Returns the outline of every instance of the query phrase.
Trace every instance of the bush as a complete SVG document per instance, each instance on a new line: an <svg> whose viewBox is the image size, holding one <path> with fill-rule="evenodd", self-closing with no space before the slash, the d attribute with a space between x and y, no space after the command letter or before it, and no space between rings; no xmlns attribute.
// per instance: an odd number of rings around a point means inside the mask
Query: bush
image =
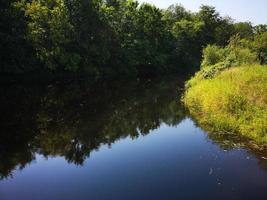
<svg viewBox="0 0 267 200"><path fill-rule="evenodd" d="M243 65L247 65L260 64L258 58L257 53L252 51L252 50L241 43L245 42L240 40L239 36L235 36L230 39L229 45L223 48L215 45L208 45L203 51L203 60L201 64L201 70L195 74L195 76L189 80L186 84L186 89L196 84L200 81L204 79L212 79L222 71L231 67Z"/></svg>
<svg viewBox="0 0 267 200"><path fill-rule="evenodd" d="M214 65L225 60L226 54L226 50L225 48L221 48L215 45L208 45L203 51L203 60L201 66L202 68L208 66Z"/></svg>

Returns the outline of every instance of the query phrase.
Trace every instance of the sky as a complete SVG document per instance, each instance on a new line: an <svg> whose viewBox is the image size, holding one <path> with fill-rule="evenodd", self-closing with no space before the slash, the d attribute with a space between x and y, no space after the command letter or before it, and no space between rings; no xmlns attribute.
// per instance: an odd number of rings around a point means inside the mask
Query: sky
<svg viewBox="0 0 267 200"><path fill-rule="evenodd" d="M202 4L215 6L218 11L224 16L229 16L237 21L249 21L253 23L254 25L259 24L267 24L267 0L137 0L140 2L146 2L151 3L161 8L167 8L169 5L178 3L182 4L185 8L190 10L193 11L198 11L199 8Z"/></svg>

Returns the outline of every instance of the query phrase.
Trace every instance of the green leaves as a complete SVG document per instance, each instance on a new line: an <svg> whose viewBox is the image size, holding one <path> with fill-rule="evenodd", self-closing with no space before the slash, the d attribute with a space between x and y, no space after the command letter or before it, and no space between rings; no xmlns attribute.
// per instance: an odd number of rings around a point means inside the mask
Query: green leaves
<svg viewBox="0 0 267 200"><path fill-rule="evenodd" d="M26 15L29 19L28 26L28 38L31 42L36 50L37 56L49 69L53 70L64 69L68 61L72 59L72 52L67 52L66 48L69 43L73 40L69 37L73 34L73 27L70 23L66 7L63 0L50 0L48 1L37 0L25 4ZM77 68L77 65L72 67ZM63 60L63 58L67 60Z"/></svg>
<svg viewBox="0 0 267 200"><path fill-rule="evenodd" d="M261 64L267 63L266 25L259 25L254 27L249 23L234 23L230 17L221 17L214 7L202 6L199 12L195 13L188 11L181 5L173 5L164 11L148 3L140 4L134 0L6 0L1 8L0 19L0 43L2 52L7 52L0 55L1 72L25 72L29 70L26 66L35 66L35 70L53 71L53 73L70 72L84 73L93 76L131 76L180 72L190 73L198 68L201 60L203 47L215 44L218 48L211 53L203 65L211 65L211 63L221 62L220 55L233 34L240 34L238 51L234 51L226 57L225 66L239 59L240 63L246 62L256 55ZM36 61L41 62L43 65L37 65Z"/></svg>

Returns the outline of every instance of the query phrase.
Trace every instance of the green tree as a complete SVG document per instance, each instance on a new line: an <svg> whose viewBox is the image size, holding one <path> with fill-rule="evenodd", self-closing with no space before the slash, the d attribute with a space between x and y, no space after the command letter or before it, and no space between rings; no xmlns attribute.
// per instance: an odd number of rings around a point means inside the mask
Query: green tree
<svg viewBox="0 0 267 200"><path fill-rule="evenodd" d="M33 0L31 3L25 3L26 15L29 19L28 26L28 39L33 45L36 51L37 56L45 65L48 69L53 70L66 70L77 71L80 63L80 55L74 52L70 49L68 49L68 46L71 42L71 37L73 34L73 27L70 23L66 7L63 0Z"/></svg>
<svg viewBox="0 0 267 200"><path fill-rule="evenodd" d="M182 60L184 64L191 65L198 65L199 62L201 57L201 44L199 40L199 38L203 32L204 24L202 21L194 21L182 20L175 23L172 29L172 33L175 38L176 47L175 50L175 55L181 62ZM179 62L178 59L177 62Z"/></svg>
<svg viewBox="0 0 267 200"><path fill-rule="evenodd" d="M258 58L260 62L260 64L267 64L267 32L263 32L263 33L258 34L255 36L253 45L256 52L258 56Z"/></svg>
<svg viewBox="0 0 267 200"><path fill-rule="evenodd" d="M260 24L253 27L253 29L255 34L259 34L265 32L267 32L267 25L265 24Z"/></svg>
<svg viewBox="0 0 267 200"><path fill-rule="evenodd" d="M200 6L200 10L197 14L197 16L200 20L204 22L203 32L200 38L203 42L204 47L208 44L214 44L221 45L223 46L227 44L229 40L233 33L233 27L232 23L233 23L231 18L227 17L224 18L220 16L220 14L216 11L215 7L208 6L204 5Z"/></svg>
<svg viewBox="0 0 267 200"><path fill-rule="evenodd" d="M172 5L165 10L163 11L164 17L163 15L164 20L166 20L170 26L171 28L175 22L186 19L187 20L188 20L192 19L193 15L193 14L188 11L180 4L174 4L176 5Z"/></svg>
<svg viewBox="0 0 267 200"><path fill-rule="evenodd" d="M203 28L202 40L204 44L208 44L216 42L215 41L215 30L218 24L219 20L219 14L214 7L203 5L200 7L200 11L197 13L197 17L202 21L203 21L205 26Z"/></svg>
<svg viewBox="0 0 267 200"><path fill-rule="evenodd" d="M139 51L139 55L138 58L139 62L139 66L150 66L147 70L157 70L157 67L162 67L166 62L167 56L164 45L166 40L167 34L165 27L165 23L162 19L163 16L161 11L157 8L148 4L142 4L138 10L137 29L137 40L136 47Z"/></svg>
<svg viewBox="0 0 267 200"><path fill-rule="evenodd" d="M18 7L16 0L0 0L0 61L0 73L21 73L33 70L33 66L35 62L33 55L33 50L31 45L26 39L26 19L23 10Z"/></svg>
<svg viewBox="0 0 267 200"><path fill-rule="evenodd" d="M239 34L241 38L252 38L253 36L253 27L251 23L249 22L240 22L235 24L234 23L234 28L235 34Z"/></svg>
<svg viewBox="0 0 267 200"><path fill-rule="evenodd" d="M109 46L111 46L110 41L111 35L107 25L104 20L101 11L101 6L102 2L99 0L90 0L92 1L84 0L64 0L69 18L70 23L73 28L73 37L74 39L73 44L75 51L80 55L81 59L81 71L85 72L90 75L97 76L102 74L103 68L110 57Z"/></svg>

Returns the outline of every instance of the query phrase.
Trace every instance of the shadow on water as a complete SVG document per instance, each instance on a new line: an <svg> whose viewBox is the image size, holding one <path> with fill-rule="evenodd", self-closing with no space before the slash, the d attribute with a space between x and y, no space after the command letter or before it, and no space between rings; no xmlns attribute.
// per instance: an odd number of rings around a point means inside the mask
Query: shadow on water
<svg viewBox="0 0 267 200"><path fill-rule="evenodd" d="M30 86L26 85L1 87L0 108L1 114L0 119L1 123L0 130L0 179L6 178L12 176L12 172L17 168L22 169L34 160L36 154L41 154L46 157L51 156L60 156L65 158L68 162L83 165L86 158L90 157L90 152L99 149L101 145L106 144L111 145L117 140L128 137L136 138L160 127L162 123L172 126L178 125L187 115L184 108L180 103L183 81L168 77L168 81L164 79L148 80L100 82L91 84L85 82L65 83L59 83L51 85L46 85ZM235 148L246 145L240 139L222 135L210 134L209 138L223 148ZM259 158L266 157L262 152L255 151L248 147L248 150ZM267 161L260 159L260 166L267 170Z"/></svg>

